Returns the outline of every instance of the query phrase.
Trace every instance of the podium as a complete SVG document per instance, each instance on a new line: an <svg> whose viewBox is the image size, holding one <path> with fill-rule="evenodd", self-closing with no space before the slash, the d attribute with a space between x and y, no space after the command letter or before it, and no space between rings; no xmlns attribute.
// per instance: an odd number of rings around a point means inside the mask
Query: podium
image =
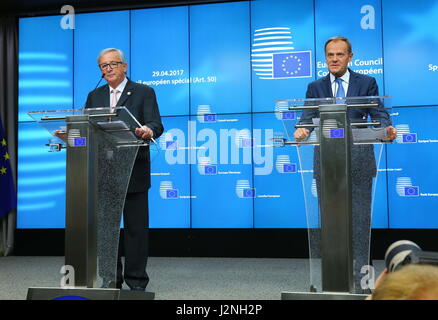
<svg viewBox="0 0 438 320"><path fill-rule="evenodd" d="M65 264L61 271L64 275L60 279L60 288L29 288L28 299L58 299L62 297L76 297L88 299L154 299L154 292L134 292L116 289L118 247L121 217L131 173L139 148L149 146L146 142L135 135L134 130L141 126L126 107L117 107L113 110L106 108L93 108L77 110L45 111L29 112L28 114L40 125L52 134L60 128L64 135L63 139L56 138L50 142L51 150L60 150L66 148L66 191Z"/></svg>
<svg viewBox="0 0 438 320"><path fill-rule="evenodd" d="M275 139L283 145L295 146L297 151L304 192L309 243L310 292L282 292L282 299L363 299L367 290L367 274L371 273L369 259L371 228L371 221L374 196L377 188L377 174L384 144L392 142L386 135L386 126L390 125L390 97L367 97L328 98L283 100L276 101L276 110L283 123L285 135ZM311 132L306 140L296 141L293 134L297 128L306 128Z"/></svg>

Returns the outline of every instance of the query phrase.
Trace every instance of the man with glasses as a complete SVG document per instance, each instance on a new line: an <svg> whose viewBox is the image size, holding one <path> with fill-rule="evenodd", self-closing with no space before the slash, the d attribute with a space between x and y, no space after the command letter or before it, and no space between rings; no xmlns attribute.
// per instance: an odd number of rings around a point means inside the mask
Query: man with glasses
<svg viewBox="0 0 438 320"><path fill-rule="evenodd" d="M149 147L141 147L138 152L133 168L125 200L123 213L124 221L124 246L119 245L119 254L117 266L117 280L116 287L121 288L124 280L132 290L144 291L149 280L146 270L148 254L148 190L150 186L150 160ZM135 134L143 139L157 139L164 131L154 91L151 87L133 82L126 77L127 64L123 52L115 48L109 48L101 51L97 60L103 78L107 81L107 84L89 92L85 107L90 108L108 106L112 109L118 106L125 106L143 126L135 129ZM125 256L124 271L120 258L123 251Z"/></svg>

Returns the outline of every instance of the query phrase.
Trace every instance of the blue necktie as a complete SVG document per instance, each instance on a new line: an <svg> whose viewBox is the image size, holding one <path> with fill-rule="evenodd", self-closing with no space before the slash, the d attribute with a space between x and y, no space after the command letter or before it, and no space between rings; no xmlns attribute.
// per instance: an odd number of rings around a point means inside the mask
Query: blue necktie
<svg viewBox="0 0 438 320"><path fill-rule="evenodd" d="M344 98L345 97L345 93L342 83L342 79L340 78L336 78L335 83L336 81L338 85L337 94L336 92L336 97L340 97ZM340 103L337 99L337 102L335 103Z"/></svg>

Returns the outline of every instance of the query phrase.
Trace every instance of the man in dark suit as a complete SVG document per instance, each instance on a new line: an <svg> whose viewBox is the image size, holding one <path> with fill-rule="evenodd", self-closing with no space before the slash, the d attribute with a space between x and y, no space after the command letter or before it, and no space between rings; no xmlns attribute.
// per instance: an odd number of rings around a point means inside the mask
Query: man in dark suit
<svg viewBox="0 0 438 320"><path fill-rule="evenodd" d="M117 280L116 287L121 288L124 280L132 290L145 290L149 280L146 270L148 254L148 190L150 186L150 158L149 147L140 147L132 171L124 206L124 247L119 246L119 253L117 269ZM107 84L89 92L85 108L109 106L113 108L117 106L125 106L142 125L134 131L137 136L147 140L159 138L164 129L161 120L154 90L147 86L133 82L126 77L127 65L123 51L113 48L103 49L98 58L98 65ZM124 274L122 269L121 256L123 250L125 257Z"/></svg>
<svg viewBox="0 0 438 320"><path fill-rule="evenodd" d="M360 292L361 267L369 264L369 245L371 221L371 199L372 183L377 171L374 154L374 145L352 145L351 154L352 196L353 232L353 252L355 259L355 284L356 292ZM379 96L378 87L375 78L354 72L347 67L352 60L353 54L349 40L343 37L335 37L328 40L325 44L325 53L327 66L329 71L328 75L309 84L306 93L306 98L356 97L361 96ZM396 139L396 129L392 127L389 115L385 109L381 106L377 108L348 108L348 116L351 122L360 122L366 120L369 115L371 119L381 121L382 127L386 127L386 135L391 140ZM319 147L315 147L314 158L314 173L319 195L320 178ZM312 118L319 118L319 112L315 110L307 110L302 112L301 123L312 123ZM295 139L299 141L309 138L310 130L303 128L298 128L294 133Z"/></svg>

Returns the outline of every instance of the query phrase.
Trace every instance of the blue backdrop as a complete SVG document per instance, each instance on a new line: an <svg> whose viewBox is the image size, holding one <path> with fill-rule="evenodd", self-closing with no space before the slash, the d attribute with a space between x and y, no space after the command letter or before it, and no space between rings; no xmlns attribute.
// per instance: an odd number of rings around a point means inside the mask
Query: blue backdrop
<svg viewBox="0 0 438 320"><path fill-rule="evenodd" d="M76 14L74 29L62 29L60 16L21 18L19 22L19 136L18 165L18 228L64 228L65 152L48 153L45 144L50 135L27 117L27 111L82 108L88 93L96 86L101 74L96 65L97 54L105 47L117 47L125 52L128 64L128 76L134 81L146 84L155 89L166 132L159 141L161 152L153 156L150 198L150 224L152 228L305 228L306 220L301 174L297 172L298 156L295 148L273 148L272 138L283 131L283 125L274 112L275 100L304 98L307 84L327 73L324 55L324 43L330 36L339 35L348 37L353 45L352 70L376 77L382 95L392 95L392 118L400 134L396 142L384 147L374 203L373 227L378 228L438 228L438 217L435 213L438 202L438 154L436 146L438 136L434 122L438 115L438 100L435 87L438 82L438 1L418 0L413 3L394 0L339 0L336 7L324 0L256 0L238 2L80 14Z"/></svg>

